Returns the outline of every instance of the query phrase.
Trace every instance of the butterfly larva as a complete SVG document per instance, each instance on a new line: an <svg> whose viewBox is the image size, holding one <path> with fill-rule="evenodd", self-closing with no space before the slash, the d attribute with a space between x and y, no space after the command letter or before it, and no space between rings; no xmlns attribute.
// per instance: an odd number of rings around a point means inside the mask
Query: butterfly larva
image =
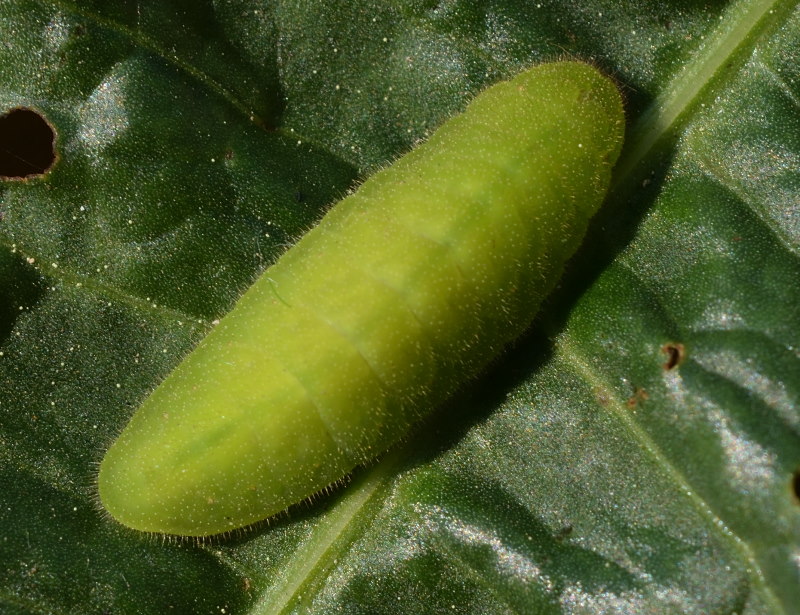
<svg viewBox="0 0 800 615"><path fill-rule="evenodd" d="M613 83L590 66L576 61L538 65L479 94L463 113L449 120L426 142L371 178L336 206L245 293L234 308L146 400L103 459L98 477L101 502L116 520L137 530L195 536L218 534L262 520L332 484L400 439L413 423L432 410L481 369L527 327L583 237L589 220L602 201L623 139L624 119L620 96Z"/></svg>

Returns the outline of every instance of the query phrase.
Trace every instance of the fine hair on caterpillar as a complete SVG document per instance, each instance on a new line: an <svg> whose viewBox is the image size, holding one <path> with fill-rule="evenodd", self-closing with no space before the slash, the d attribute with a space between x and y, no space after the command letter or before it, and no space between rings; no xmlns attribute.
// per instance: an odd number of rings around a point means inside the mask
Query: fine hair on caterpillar
<svg viewBox="0 0 800 615"><path fill-rule="evenodd" d="M120 523L140 531L200 537L226 533L266 519L324 490L386 450L483 368L530 325L541 303L559 280L565 263L580 245L589 221L603 202L623 139L624 117L621 98L615 84L587 63L564 61L535 66L476 95L463 112L446 121L423 143L373 175L328 211L321 221L261 275L217 325L144 402L102 460L98 478L99 497L106 510Z"/></svg>

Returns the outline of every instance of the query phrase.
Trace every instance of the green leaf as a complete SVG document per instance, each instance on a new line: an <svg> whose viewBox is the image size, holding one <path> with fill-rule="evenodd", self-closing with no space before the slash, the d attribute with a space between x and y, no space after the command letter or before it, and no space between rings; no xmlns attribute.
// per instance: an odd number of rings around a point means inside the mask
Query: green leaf
<svg viewBox="0 0 800 615"><path fill-rule="evenodd" d="M20 106L35 110L55 129L57 159L47 175L0 181L0 553L0 610L4 613L800 613L800 81L800 4L797 0L645 3L502 0L350 2L9 0L0 3L0 115ZM240 535L198 544L141 535L110 521L96 502L94 474L105 449L141 401L261 271L355 183L423 138L482 88L533 63L567 55L591 60L618 80L627 98L628 136L610 199L535 327L486 373L393 451L338 488ZM0 151L14 149L3 132Z"/></svg>

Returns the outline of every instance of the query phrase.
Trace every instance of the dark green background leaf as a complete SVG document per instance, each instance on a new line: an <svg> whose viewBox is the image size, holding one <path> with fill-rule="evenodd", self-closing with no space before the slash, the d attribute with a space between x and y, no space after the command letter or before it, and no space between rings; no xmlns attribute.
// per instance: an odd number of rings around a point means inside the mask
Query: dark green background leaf
<svg viewBox="0 0 800 615"><path fill-rule="evenodd" d="M800 6L797 1L640 2L527 0L272 2L257 0L3 1L0 5L0 114L17 107L35 108L56 129L58 161L46 177L0 182L0 609L4 613L800 613L800 71ZM200 544L137 535L104 516L95 500L94 471L104 450L141 401L258 274L360 178L409 149L483 87L534 63L565 56L589 59L617 79L626 95L629 133L609 201L531 333L399 447L336 490L242 535Z"/></svg>

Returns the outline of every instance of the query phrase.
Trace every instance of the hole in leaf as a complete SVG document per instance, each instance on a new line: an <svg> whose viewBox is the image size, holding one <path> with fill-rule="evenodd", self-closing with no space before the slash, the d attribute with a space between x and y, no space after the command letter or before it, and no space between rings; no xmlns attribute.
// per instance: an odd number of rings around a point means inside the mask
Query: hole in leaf
<svg viewBox="0 0 800 615"><path fill-rule="evenodd" d="M45 118L36 111L26 108L16 108L0 116L0 179L23 179L44 174L49 171L56 159L55 146L55 131Z"/></svg>
<svg viewBox="0 0 800 615"><path fill-rule="evenodd" d="M685 349L683 344L677 343L668 343L662 346L661 351L667 355L667 360L663 365L664 369L671 370L678 366L685 358Z"/></svg>
<svg viewBox="0 0 800 615"><path fill-rule="evenodd" d="M800 504L800 468L794 472L792 479L792 490L795 497L796 503Z"/></svg>

